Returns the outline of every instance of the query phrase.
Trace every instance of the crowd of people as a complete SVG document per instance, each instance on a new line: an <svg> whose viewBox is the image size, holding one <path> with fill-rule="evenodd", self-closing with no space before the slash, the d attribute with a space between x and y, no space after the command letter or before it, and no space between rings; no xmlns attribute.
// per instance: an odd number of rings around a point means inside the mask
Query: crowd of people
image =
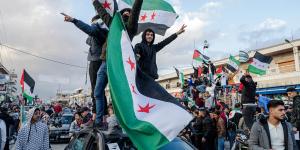
<svg viewBox="0 0 300 150"><path fill-rule="evenodd" d="M185 107L189 111L195 116L190 128L190 132L184 131L183 135L187 138L199 149L219 149L217 150L231 149L237 146L240 130L248 136L246 147L253 150L264 149L299 149L299 137L295 137L295 135L299 136L299 122L299 107L300 97L294 87L288 88L286 93L293 103L285 104L282 100L271 99L265 96L256 94L256 87L257 83L253 81L252 77L247 71L240 79L240 84L228 84L231 75L228 70L223 69L224 73L218 76L211 70L215 70L213 64L211 62L203 64L200 68L194 67L195 72L190 78L185 80L182 92L178 98ZM201 68L201 74L198 73Z"/></svg>

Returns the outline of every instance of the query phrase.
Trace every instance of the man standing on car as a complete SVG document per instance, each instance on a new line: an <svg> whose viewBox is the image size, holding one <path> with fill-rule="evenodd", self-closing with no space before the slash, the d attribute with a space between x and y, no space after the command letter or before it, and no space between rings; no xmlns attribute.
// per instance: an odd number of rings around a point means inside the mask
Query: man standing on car
<svg viewBox="0 0 300 150"><path fill-rule="evenodd" d="M89 25L81 21L70 16L64 14L65 16L65 21L67 22L71 22L78 28L90 36L86 39L86 43L90 46L87 59L90 63L89 64L89 72L91 87L92 93L91 91L91 96L93 104L92 111L95 118L96 112L96 103L94 95L94 91L96 83L97 75L97 71L98 71L100 67L102 62L100 58L101 53L103 44L104 44L108 33L108 29L106 25L102 22L99 15L94 16L91 21L91 25Z"/></svg>
<svg viewBox="0 0 300 150"><path fill-rule="evenodd" d="M241 103L242 101L243 110L242 112L245 123L250 130L254 122L254 119L256 108L257 105L255 104L256 100L255 98L256 94L256 85L253 80L251 75L249 73L245 73L241 78L240 81L243 85L244 86L242 92Z"/></svg>

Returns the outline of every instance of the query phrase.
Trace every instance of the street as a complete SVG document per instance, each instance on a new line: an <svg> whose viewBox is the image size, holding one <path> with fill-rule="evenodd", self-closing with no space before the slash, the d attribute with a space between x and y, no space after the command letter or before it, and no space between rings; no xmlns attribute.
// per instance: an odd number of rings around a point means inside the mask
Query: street
<svg viewBox="0 0 300 150"><path fill-rule="evenodd" d="M64 150L64 148L68 145L64 143L62 144L51 144L51 146L52 150ZM15 150L15 145L12 145L10 148L10 149Z"/></svg>
<svg viewBox="0 0 300 150"><path fill-rule="evenodd" d="M68 145L66 144L51 144L52 150L64 150L64 148Z"/></svg>

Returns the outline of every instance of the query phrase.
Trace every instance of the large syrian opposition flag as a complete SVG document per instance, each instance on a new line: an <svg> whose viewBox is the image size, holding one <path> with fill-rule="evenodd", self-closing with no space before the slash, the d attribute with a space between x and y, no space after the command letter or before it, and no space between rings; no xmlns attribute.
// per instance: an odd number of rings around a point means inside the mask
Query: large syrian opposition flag
<svg viewBox="0 0 300 150"><path fill-rule="evenodd" d="M23 97L25 97L27 100L27 102L31 103L34 97L33 93L34 89L35 83L34 79L27 73L25 69L23 69L23 70L20 81Z"/></svg>
<svg viewBox="0 0 300 150"><path fill-rule="evenodd" d="M208 62L210 58L209 57L202 54L197 50L194 50L193 59L194 60L201 62L205 62L206 64Z"/></svg>
<svg viewBox="0 0 300 150"><path fill-rule="evenodd" d="M228 64L227 65L227 69L234 73L235 72L239 69L240 63L239 61L235 59L236 58L230 55Z"/></svg>
<svg viewBox="0 0 300 150"><path fill-rule="evenodd" d="M138 33L143 32L145 29L150 28L157 34L161 35L165 35L166 30L172 26L176 20L178 16L172 6L167 1L163 0L144 0L143 2L142 9L140 13L139 25L138 28ZM127 8L132 8L132 6L135 0L119 0L118 4L119 10L121 10Z"/></svg>
<svg viewBox="0 0 300 150"><path fill-rule="evenodd" d="M256 74L263 75L267 74L266 73L266 69L267 70L273 58L270 56L266 56L258 52L256 52L253 58L251 63L248 67L249 72Z"/></svg>
<svg viewBox="0 0 300 150"><path fill-rule="evenodd" d="M158 149L173 140L184 127L192 120L192 116L183 108L181 104L162 87L151 78L142 72L137 65L131 42L121 20L121 16L119 12L117 12L113 19L108 37L107 63L108 71L108 76L111 96L114 109L119 122L131 140L138 149L149 150Z"/></svg>

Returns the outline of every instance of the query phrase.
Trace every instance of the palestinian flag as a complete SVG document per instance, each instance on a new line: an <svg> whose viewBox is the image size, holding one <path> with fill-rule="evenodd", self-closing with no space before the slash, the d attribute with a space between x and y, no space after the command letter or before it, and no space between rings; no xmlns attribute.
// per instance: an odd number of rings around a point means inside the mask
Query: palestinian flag
<svg viewBox="0 0 300 150"><path fill-rule="evenodd" d="M146 29L150 28L157 34L161 35L165 35L166 30L172 26L176 20L178 16L175 11L173 7L167 1L163 0L144 0L143 2L142 9L140 13L139 25L138 29L138 33L142 32ZM119 10L125 9L126 8L132 8L132 4L133 5L135 0L119 0L118 7L119 5Z"/></svg>
<svg viewBox="0 0 300 150"><path fill-rule="evenodd" d="M217 78L218 77L220 77L223 73L223 66L222 65L218 67L216 71Z"/></svg>
<svg viewBox="0 0 300 150"><path fill-rule="evenodd" d="M175 70L178 78L179 78L179 81L181 85L181 88L183 88L184 82L184 73L179 71L178 69L174 67Z"/></svg>
<svg viewBox="0 0 300 150"><path fill-rule="evenodd" d="M243 51L239 51L239 61L243 63L245 63L249 61L249 56L247 52Z"/></svg>
<svg viewBox="0 0 300 150"><path fill-rule="evenodd" d="M117 6L116 0L98 0L102 5L103 8L106 9L107 12L112 16L113 16L115 10L116 11L118 8L118 4Z"/></svg>
<svg viewBox="0 0 300 150"><path fill-rule="evenodd" d="M266 69L267 70L273 58L270 56L266 56L258 52L256 52L253 58L251 63L248 67L249 72L256 74L263 75L267 74L266 73Z"/></svg>
<svg viewBox="0 0 300 150"><path fill-rule="evenodd" d="M234 73L235 72L238 70L239 70L240 62L239 61L235 59L236 58L230 55L228 64L227 65L227 69Z"/></svg>
<svg viewBox="0 0 300 150"><path fill-rule="evenodd" d="M109 31L108 39L114 39L112 40L108 40L107 60L108 76L110 91L112 97L112 101L116 116L122 127L128 135L131 140L138 149L149 150L158 149L173 140L178 134L193 119L192 115L185 110L181 104L162 87L151 78L144 74L136 64L135 55L129 38L121 19L119 11L114 17Z"/></svg>
<svg viewBox="0 0 300 150"><path fill-rule="evenodd" d="M27 73L25 69L23 69L23 70L20 81L22 92L23 97L27 99L27 103L32 103L32 101L34 97L33 93L34 89L35 83L34 79Z"/></svg>
<svg viewBox="0 0 300 150"><path fill-rule="evenodd" d="M200 53L198 50L194 50L193 59L194 60L202 62L206 62L207 63L208 62L210 58Z"/></svg>

